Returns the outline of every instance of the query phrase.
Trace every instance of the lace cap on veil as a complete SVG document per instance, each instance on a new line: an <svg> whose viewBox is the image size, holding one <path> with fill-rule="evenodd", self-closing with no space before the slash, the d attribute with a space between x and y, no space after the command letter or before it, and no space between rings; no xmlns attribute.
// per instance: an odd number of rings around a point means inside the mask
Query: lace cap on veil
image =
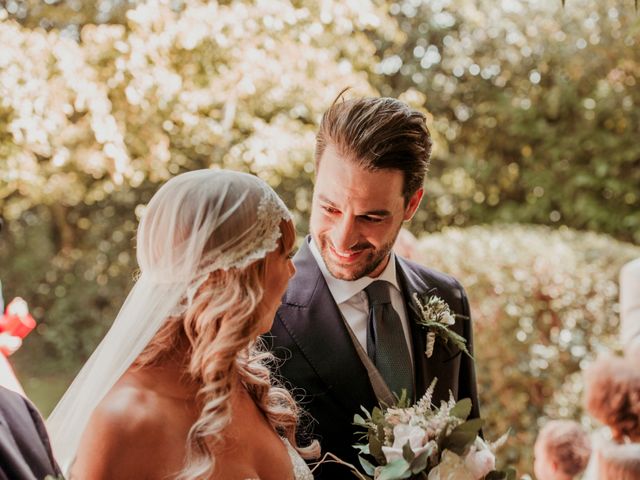
<svg viewBox="0 0 640 480"><path fill-rule="evenodd" d="M107 334L77 376L47 421L55 455L64 472L68 473L84 429L94 408L150 341L168 316L180 315L189 307L198 288L211 272L222 269L243 268L276 249L281 232L279 227L281 220L292 218L281 200L266 183L252 175L222 170L199 170L176 176L161 187L149 203L139 225L137 237L137 260L141 273Z"/></svg>

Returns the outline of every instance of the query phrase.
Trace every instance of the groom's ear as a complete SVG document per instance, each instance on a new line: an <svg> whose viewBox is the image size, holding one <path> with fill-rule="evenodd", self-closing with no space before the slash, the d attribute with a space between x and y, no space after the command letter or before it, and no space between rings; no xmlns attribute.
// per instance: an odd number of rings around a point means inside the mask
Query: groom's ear
<svg viewBox="0 0 640 480"><path fill-rule="evenodd" d="M424 189L420 188L410 197L405 207L404 218L403 216L404 221L411 220L418 208L423 197L424 193Z"/></svg>

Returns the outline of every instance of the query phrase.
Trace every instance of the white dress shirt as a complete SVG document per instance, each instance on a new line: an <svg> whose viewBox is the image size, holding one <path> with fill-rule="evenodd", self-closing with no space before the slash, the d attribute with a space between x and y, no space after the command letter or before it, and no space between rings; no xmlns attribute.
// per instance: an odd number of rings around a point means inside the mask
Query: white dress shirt
<svg viewBox="0 0 640 480"><path fill-rule="evenodd" d="M393 307L400 317L409 352L413 361L412 343L406 308L397 277L395 254L391 252L388 263L383 272L376 279L368 276L352 281L343 280L335 278L328 270L317 246L312 238L310 244L310 249L320 269L331 294L335 301L342 315L365 351L367 351L367 326L369 315L369 304L367 296L364 290L368 285L377 280L384 280L391 284L390 295Z"/></svg>

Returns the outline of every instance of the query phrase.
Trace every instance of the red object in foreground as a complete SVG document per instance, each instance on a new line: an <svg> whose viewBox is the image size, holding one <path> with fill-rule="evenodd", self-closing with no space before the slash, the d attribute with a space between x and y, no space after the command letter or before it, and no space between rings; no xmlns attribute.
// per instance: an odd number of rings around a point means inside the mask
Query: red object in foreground
<svg viewBox="0 0 640 480"><path fill-rule="evenodd" d="M4 314L0 318L0 332L5 332L23 339L33 330L37 323L28 311L28 307L25 301L21 297L16 297L8 305Z"/></svg>

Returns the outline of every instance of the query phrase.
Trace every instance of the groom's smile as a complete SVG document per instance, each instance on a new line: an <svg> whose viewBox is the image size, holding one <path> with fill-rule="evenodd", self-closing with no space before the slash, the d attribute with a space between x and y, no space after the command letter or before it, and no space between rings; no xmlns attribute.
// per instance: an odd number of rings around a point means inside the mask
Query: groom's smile
<svg viewBox="0 0 640 480"><path fill-rule="evenodd" d="M387 265L390 252L403 221L411 219L423 194L421 189L410 198L406 206L403 194L403 172L393 169L366 169L350 158L342 155L330 144L318 161L311 216L311 233L329 271L334 277L345 280L355 280L364 276L377 277Z"/></svg>

